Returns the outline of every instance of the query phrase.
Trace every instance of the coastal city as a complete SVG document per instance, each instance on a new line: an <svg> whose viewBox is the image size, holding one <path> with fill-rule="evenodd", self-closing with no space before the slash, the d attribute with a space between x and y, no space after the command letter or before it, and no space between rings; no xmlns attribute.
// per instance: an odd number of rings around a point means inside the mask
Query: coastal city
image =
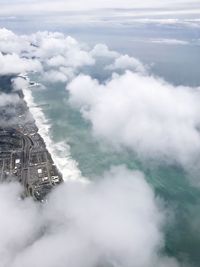
<svg viewBox="0 0 200 267"><path fill-rule="evenodd" d="M47 149L43 139L38 133L38 129L25 101L22 90L9 90L8 94L19 98L19 101L12 103L8 103L0 107L0 120L6 123L1 124L0 131L0 182L12 180L18 181L23 185L24 189L23 197L30 196L39 201L44 201L47 195L53 187L59 184L63 181L62 176L55 165L50 154ZM12 84L12 79L9 80Z"/></svg>

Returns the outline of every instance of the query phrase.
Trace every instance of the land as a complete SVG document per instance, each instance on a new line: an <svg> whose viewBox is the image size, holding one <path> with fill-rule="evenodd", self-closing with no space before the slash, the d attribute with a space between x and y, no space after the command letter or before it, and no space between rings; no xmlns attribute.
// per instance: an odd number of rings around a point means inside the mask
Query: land
<svg viewBox="0 0 200 267"><path fill-rule="evenodd" d="M23 185L24 189L23 197L30 196L39 201L44 201L51 190L56 186L63 182L62 176L54 163L50 154L47 149L44 141L38 132L38 129L34 120L24 99L24 96L22 90L12 90L12 77L0 77L0 85L2 80L6 83L6 93L19 99L19 101L9 102L2 106L0 106L0 176L0 182L10 181L14 180L19 182ZM5 84L3 86L5 89Z"/></svg>

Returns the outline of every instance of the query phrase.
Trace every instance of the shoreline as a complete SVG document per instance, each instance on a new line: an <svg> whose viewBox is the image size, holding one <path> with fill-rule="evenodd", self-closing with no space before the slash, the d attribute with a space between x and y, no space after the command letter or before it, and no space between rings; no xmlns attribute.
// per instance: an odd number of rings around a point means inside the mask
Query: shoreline
<svg viewBox="0 0 200 267"><path fill-rule="evenodd" d="M77 180L83 182L89 182L86 178L82 176L81 172L78 167L78 163L73 159L71 158L68 145L63 142L54 143L50 136L50 125L43 112L41 107L36 104L30 88L41 85L31 81L27 74L20 74L17 78L25 79L23 80L27 83L21 89L24 94L24 100L26 103L38 129L38 132L44 141L47 149L51 155L54 162L63 177L64 182L71 180Z"/></svg>

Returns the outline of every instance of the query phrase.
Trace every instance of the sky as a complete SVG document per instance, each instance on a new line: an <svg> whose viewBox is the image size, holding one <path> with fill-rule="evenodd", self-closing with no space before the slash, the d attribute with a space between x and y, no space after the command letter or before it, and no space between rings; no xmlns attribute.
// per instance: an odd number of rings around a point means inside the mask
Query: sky
<svg viewBox="0 0 200 267"><path fill-rule="evenodd" d="M161 8L166 9L195 9L200 7L199 1L197 0L189 1L185 0L162 0L164 1L156 0L146 0L142 1L132 0L109 0L111 1L103 0L102 1L96 0L57 0L59 1L51 0L45 0L41 1L35 0L15 0L9 1L1 0L0 3L1 6L0 15L5 15L28 14L37 14L41 13L43 14L54 13L58 12L59 13L70 11L98 10L101 9L125 9L144 8L157 9Z"/></svg>

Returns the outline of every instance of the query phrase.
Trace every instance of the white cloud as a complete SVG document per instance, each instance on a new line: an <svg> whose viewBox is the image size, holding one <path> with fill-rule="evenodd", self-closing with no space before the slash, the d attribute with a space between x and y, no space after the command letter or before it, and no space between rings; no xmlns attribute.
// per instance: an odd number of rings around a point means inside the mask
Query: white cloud
<svg viewBox="0 0 200 267"><path fill-rule="evenodd" d="M189 43L188 41L173 39L154 39L150 40L150 42L155 43L161 44L176 45L188 45Z"/></svg>
<svg viewBox="0 0 200 267"><path fill-rule="evenodd" d="M65 58L66 57L59 55L57 55L52 57L47 61L47 65L51 66L49 67L54 67L65 66L66 63Z"/></svg>
<svg viewBox="0 0 200 267"><path fill-rule="evenodd" d="M39 61L37 60L28 59L19 57L17 54L9 54L3 55L0 51L0 74L4 75L5 74L18 74L22 72L33 71L41 71L42 69L42 67Z"/></svg>
<svg viewBox="0 0 200 267"><path fill-rule="evenodd" d="M16 35L12 32L5 29L0 29L0 62L1 66L0 70L0 74L17 74L23 72L28 72L33 71L42 72L44 68L43 79L52 82L60 81L65 82L70 78L72 78L78 69L82 67L94 65L95 63L95 59L85 46L79 43L70 36L66 37L62 33L40 32L30 35Z"/></svg>
<svg viewBox="0 0 200 267"><path fill-rule="evenodd" d="M0 14L6 15L27 14L37 14L42 12L45 14L59 12L70 11L76 11L96 9L104 9L106 8L111 9L111 8L115 9L119 8L123 9L142 8L171 8L171 9L179 7L179 8L190 7L199 7L199 0L193 0L192 2L188 0L166 0L162 1L158 0L147 0L143 1L131 0L114 0L110 1L102 0L101 2L96 0L61 0L57 1L53 0L46 0L40 1L36 0L26 1L22 1L18 0L10 2L9 3L1 0L1 9Z"/></svg>
<svg viewBox="0 0 200 267"><path fill-rule="evenodd" d="M0 31L0 51L6 53L19 53L24 50L27 49L28 49L29 43L27 42L22 38L20 38L12 32L4 28L1 28Z"/></svg>
<svg viewBox="0 0 200 267"><path fill-rule="evenodd" d="M178 263L172 258L170 258L160 253L164 246L164 238L162 230L165 220L165 214L161 210L161 205L141 173L127 170L124 166L114 167L108 172L96 183L84 184L77 182L73 182L63 185L52 193L47 204L41 207L30 200L18 200L20 191L16 185L0 185L0 208L1 212L0 231L1 242L0 247L1 262L0 266L21 267L32 266L45 267L51 267L55 266L62 267L68 265L75 267L85 266L91 267L103 264L115 266L134 267L151 267L155 266L162 267L177 267Z"/></svg>
<svg viewBox="0 0 200 267"><path fill-rule="evenodd" d="M3 93L0 93L0 107L3 107L12 103L12 104L16 104L19 103L20 100L18 95L11 95Z"/></svg>
<svg viewBox="0 0 200 267"><path fill-rule="evenodd" d="M92 125L93 134L97 137L118 148L123 147L134 150L140 156L147 158L155 158L185 164L193 162L193 160L198 158L200 153L200 137L199 133L200 117L200 110L199 106L200 96L199 88L195 89L183 87L174 87L159 79L148 76L144 76L128 71L123 75L114 75L112 79L105 84L101 84L97 81L88 76L81 75L73 80L67 88L70 93L70 101L72 105L79 108L84 118L90 121Z"/></svg>
<svg viewBox="0 0 200 267"><path fill-rule="evenodd" d="M50 70L52 71L48 71L43 74L43 77L42 75L43 80L47 81L51 83L62 82L66 82L68 80L66 75L64 73L54 70Z"/></svg>
<svg viewBox="0 0 200 267"><path fill-rule="evenodd" d="M18 184L0 184L0 209L1 213L0 232L0 240L1 238L0 247L1 262L0 265L2 267L7 266L11 266L11 262L13 261L17 254L19 254L23 251L25 247L32 243L37 233L40 228L40 220L37 219L38 212L37 209L37 205L35 205L30 201L28 199L24 201L20 201L19 197L22 191Z"/></svg>
<svg viewBox="0 0 200 267"><path fill-rule="evenodd" d="M0 123L1 127L10 127L20 121L21 120L13 116L16 112L16 106L20 104L20 100L18 96L19 95L11 95L3 93L0 93L0 115L1 113L0 119ZM0 90L1 92L1 88Z"/></svg>
<svg viewBox="0 0 200 267"><path fill-rule="evenodd" d="M95 46L91 52L91 55L95 57L96 58L100 57L111 58L117 58L120 54L115 51L113 51L109 50L107 46L104 44L99 44L95 45Z"/></svg>
<svg viewBox="0 0 200 267"><path fill-rule="evenodd" d="M35 50L35 55L41 59L46 60L48 59L47 64L50 66L57 66L80 67L83 65L94 65L94 60L87 51L83 50L78 42L70 36L66 37L61 34L57 33L45 33L40 32L32 36L33 41L39 48Z"/></svg>
<svg viewBox="0 0 200 267"><path fill-rule="evenodd" d="M188 14L187 13L183 14L174 11L174 14L169 12L169 15L166 11L166 14L162 13L160 15L158 11L157 15L156 13L149 14L149 16L147 19L146 17L142 18L137 18L131 19L133 18L127 18L126 23L133 24L137 23L142 24L148 24L166 26L174 26L184 28L192 28L196 29L200 28L200 24L198 20L199 19L189 19L188 20L187 15L194 15L196 14L193 14L188 11ZM183 15L183 17L173 18L161 18L158 16L162 16L162 15L170 17L170 16L174 16L175 14L179 15ZM162 39L165 40L171 40L178 41L180 40L172 39ZM200 14L200 11L198 11L197 15ZM185 16L187 18L184 18L184 14ZM141 13L140 17L142 15ZM143 16L145 15L144 13Z"/></svg>
<svg viewBox="0 0 200 267"><path fill-rule="evenodd" d="M120 69L125 70L129 69L138 72L145 73L145 68L141 62L135 58L131 57L127 55L122 55L115 59L114 63L106 67L108 69L112 70L116 70Z"/></svg>
<svg viewBox="0 0 200 267"><path fill-rule="evenodd" d="M145 72L145 68L140 61L127 55L122 55L115 51L109 50L107 46L102 44L98 44L91 48L83 44L78 42L73 38L57 32L39 32L29 35L17 35L12 32L5 29L0 29L0 58L1 66L0 74L12 73L15 74L21 72L37 71L41 73L43 80L54 83L58 81L65 82L69 81L79 73L83 71L87 68L90 72L95 68L100 68L105 71L109 75L113 70L117 71L129 69L141 72Z"/></svg>

